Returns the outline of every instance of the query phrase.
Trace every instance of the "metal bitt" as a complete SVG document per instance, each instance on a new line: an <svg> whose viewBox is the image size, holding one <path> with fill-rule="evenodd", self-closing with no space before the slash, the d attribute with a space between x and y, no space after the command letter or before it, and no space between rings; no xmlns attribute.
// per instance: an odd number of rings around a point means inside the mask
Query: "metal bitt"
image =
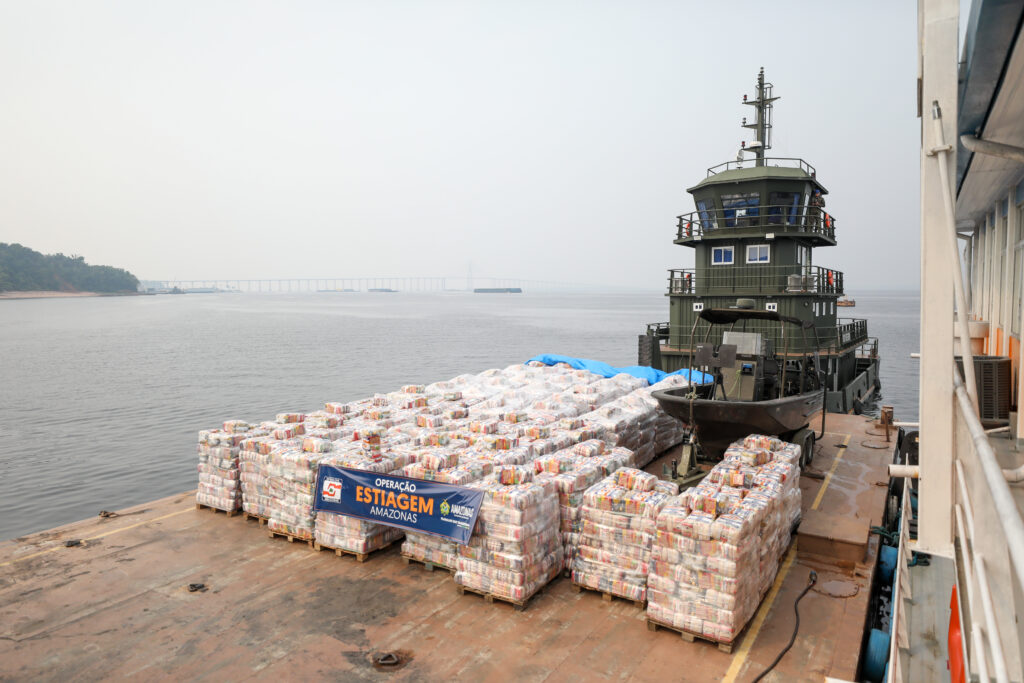
<svg viewBox="0 0 1024 683"><path fill-rule="evenodd" d="M744 94L743 103L755 107L756 116L754 123L747 123L744 117L742 127L754 130L756 136L755 140L748 149L744 144L742 151L752 151L755 155L755 166L765 166L765 151L771 148L772 114L773 102L780 98L772 96L773 84L765 82L764 67L760 68L757 81L757 93L755 99L749 101Z"/></svg>

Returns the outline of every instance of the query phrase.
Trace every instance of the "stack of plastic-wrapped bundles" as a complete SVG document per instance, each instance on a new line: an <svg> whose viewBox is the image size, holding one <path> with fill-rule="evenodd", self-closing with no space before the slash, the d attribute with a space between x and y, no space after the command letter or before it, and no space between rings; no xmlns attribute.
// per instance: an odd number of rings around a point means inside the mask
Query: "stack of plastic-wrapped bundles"
<svg viewBox="0 0 1024 683"><path fill-rule="evenodd" d="M701 484L691 489L663 509L657 520L657 534L648 584L648 618L720 642L731 642L748 622L777 573L781 553L789 544L792 525L800 513L799 471L800 447L757 434L733 444Z"/></svg>
<svg viewBox="0 0 1024 683"><path fill-rule="evenodd" d="M585 491L581 513L583 525L576 557L573 564L572 579L574 584L640 602L645 601L648 568L656 527L656 520L661 510L679 491L675 483L660 481L656 476L634 468L621 468Z"/></svg>
<svg viewBox="0 0 1024 683"><path fill-rule="evenodd" d="M401 529L371 522L354 517L321 510L316 514L315 525L315 542L322 546L360 554L368 553L385 547L401 538L404 533ZM374 459L360 454L333 455L321 461L320 465L328 465L384 474L392 474L399 470L409 462L411 455L400 451L393 451Z"/></svg>
<svg viewBox="0 0 1024 683"><path fill-rule="evenodd" d="M662 410L652 395L653 390L686 386L688 382L680 376L673 375L651 387L642 386L644 380L637 380L641 385L624 396L603 404L592 411L581 416L583 423L592 427L602 427L605 431L605 439L611 444L632 450L635 454L637 467L644 467L655 458L657 454L680 442L685 434L682 423L668 415Z"/></svg>
<svg viewBox="0 0 1024 683"><path fill-rule="evenodd" d="M408 477L456 485L468 485L481 479L493 471L493 465L488 461L465 456L460 464L459 453L442 449L434 449L434 451L420 454L417 462L406 466L401 473ZM410 531L406 533L406 538L402 545L402 555L419 561L455 570L458 554L458 544L450 539L430 534Z"/></svg>
<svg viewBox="0 0 1024 683"><path fill-rule="evenodd" d="M247 513L263 519L269 518L272 497L268 485L267 467L271 451L283 447L284 442L276 440L270 435L247 437L240 445L239 463L243 510Z"/></svg>
<svg viewBox="0 0 1024 683"><path fill-rule="evenodd" d="M267 489L270 494L268 529L273 532L287 535L302 540L313 540L315 513L313 506L318 464L333 447L332 441L327 437L332 435L304 427L305 415L301 413L284 413L277 416L276 422L284 426L274 429L273 436L284 437L290 443L269 453L264 471ZM301 435L301 440L294 442Z"/></svg>
<svg viewBox="0 0 1024 683"><path fill-rule="evenodd" d="M555 484L559 499L560 533L563 545L565 568L570 571L579 543L583 524L581 511L584 492L602 478L621 468L633 466L633 453L627 449L617 447L608 449L604 441L589 440L552 454L536 458L532 463L539 477L551 478Z"/></svg>
<svg viewBox="0 0 1024 683"><path fill-rule="evenodd" d="M196 500L199 504L233 513L241 508L242 498L239 476L239 446L254 430L249 424L238 420L231 420L223 423L222 429L206 430L199 432L198 447L199 460L198 469L198 486Z"/></svg>
<svg viewBox="0 0 1024 683"><path fill-rule="evenodd" d="M455 581L459 585L513 602L524 602L563 570L563 551L558 531L559 525L558 500L552 479L535 478L532 467L500 466L490 478L471 484L470 488L483 489L484 496L473 535L467 545L459 545Z"/></svg>

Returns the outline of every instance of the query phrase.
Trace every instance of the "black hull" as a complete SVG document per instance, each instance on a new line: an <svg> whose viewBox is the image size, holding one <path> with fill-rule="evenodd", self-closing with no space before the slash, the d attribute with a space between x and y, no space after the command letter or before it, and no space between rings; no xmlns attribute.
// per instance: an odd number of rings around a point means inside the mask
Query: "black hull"
<svg viewBox="0 0 1024 683"><path fill-rule="evenodd" d="M688 425L695 433L705 455L714 458L720 457L731 443L750 434L763 434L775 436L788 435L809 425L812 415L821 412L824 392L821 390L782 398L756 402L713 400L702 398L690 400L687 396L688 388L654 391L653 396L667 413Z"/></svg>

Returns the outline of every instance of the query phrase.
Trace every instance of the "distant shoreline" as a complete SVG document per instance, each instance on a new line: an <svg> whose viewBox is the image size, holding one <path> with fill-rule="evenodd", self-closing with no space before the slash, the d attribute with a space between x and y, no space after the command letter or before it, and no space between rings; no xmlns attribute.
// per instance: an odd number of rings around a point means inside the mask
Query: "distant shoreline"
<svg viewBox="0 0 1024 683"><path fill-rule="evenodd" d="M33 291L4 291L0 292L0 300L6 299L11 300L29 299L50 298L69 298L92 297L121 296L135 296L141 294L137 292L103 293L104 292L71 292L39 290Z"/></svg>

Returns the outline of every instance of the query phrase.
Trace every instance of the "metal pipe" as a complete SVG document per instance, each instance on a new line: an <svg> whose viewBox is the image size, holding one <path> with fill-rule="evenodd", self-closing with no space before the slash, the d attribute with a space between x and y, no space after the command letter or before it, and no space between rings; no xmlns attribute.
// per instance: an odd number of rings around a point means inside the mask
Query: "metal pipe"
<svg viewBox="0 0 1024 683"><path fill-rule="evenodd" d="M937 145L930 153L934 155L938 165L949 239L950 256L955 274L954 287L957 312L956 318L959 329L964 372L968 392L975 416L979 414L978 409L979 403L971 350L969 328L967 318L968 312L956 234L956 224L954 212L954 202L949 182L947 157L951 149L944 141L941 110L937 101L932 102L932 113Z"/></svg>
<svg viewBox="0 0 1024 683"><path fill-rule="evenodd" d="M960 135L960 141L966 149L974 153L990 156L994 156L1012 160L1017 162L1024 163L1024 148L988 140L983 140L973 135L965 135Z"/></svg>
<svg viewBox="0 0 1024 683"><path fill-rule="evenodd" d="M914 466L895 464L890 464L888 467L888 471L890 478L905 478L920 479L920 466Z"/></svg>
<svg viewBox="0 0 1024 683"><path fill-rule="evenodd" d="M985 616L986 628L991 635L989 642L992 653L996 679L1000 683L1010 683L994 613L994 608L988 583L984 561L984 557L977 553L972 551L975 571L978 577L978 585Z"/></svg>
<svg viewBox="0 0 1024 683"><path fill-rule="evenodd" d="M977 653L977 659L979 678L980 681L986 681L990 680L988 671L987 662L985 655L984 645L982 639L984 631L979 624L973 631L974 648Z"/></svg>
<svg viewBox="0 0 1024 683"><path fill-rule="evenodd" d="M977 452L977 458L989 489L990 496L1006 538L1006 545L1012 560L1012 565L1019 587L1024 591L1024 523L1014 501L1013 497L978 418L972 411L970 402L958 373L953 371L955 395Z"/></svg>

